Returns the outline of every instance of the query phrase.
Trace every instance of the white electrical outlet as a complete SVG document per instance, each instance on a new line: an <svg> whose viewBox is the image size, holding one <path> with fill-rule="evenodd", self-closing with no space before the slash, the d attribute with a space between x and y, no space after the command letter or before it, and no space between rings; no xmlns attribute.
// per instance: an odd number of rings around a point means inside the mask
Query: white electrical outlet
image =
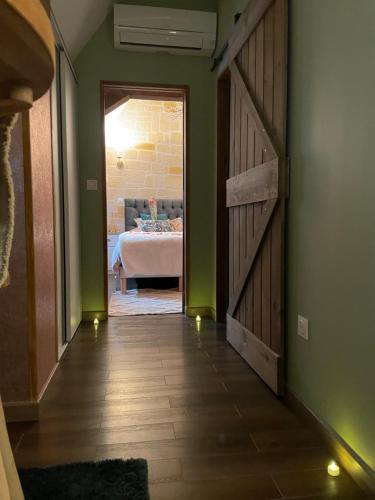
<svg viewBox="0 0 375 500"><path fill-rule="evenodd" d="M308 340L309 338L309 320L304 317L300 315L298 315L298 322L297 331L298 335L302 337L303 339Z"/></svg>

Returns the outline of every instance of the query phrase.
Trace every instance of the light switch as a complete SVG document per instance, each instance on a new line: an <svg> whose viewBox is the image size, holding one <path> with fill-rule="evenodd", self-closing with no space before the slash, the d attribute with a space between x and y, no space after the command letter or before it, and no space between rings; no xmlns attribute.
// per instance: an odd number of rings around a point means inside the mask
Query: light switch
<svg viewBox="0 0 375 500"><path fill-rule="evenodd" d="M298 315L298 324L297 331L298 335L302 337L303 339L308 340L309 338L309 324L308 319L300 315Z"/></svg>
<svg viewBox="0 0 375 500"><path fill-rule="evenodd" d="M86 182L87 189L88 191L92 190L93 191L97 191L98 187L98 181L95 179L88 179Z"/></svg>

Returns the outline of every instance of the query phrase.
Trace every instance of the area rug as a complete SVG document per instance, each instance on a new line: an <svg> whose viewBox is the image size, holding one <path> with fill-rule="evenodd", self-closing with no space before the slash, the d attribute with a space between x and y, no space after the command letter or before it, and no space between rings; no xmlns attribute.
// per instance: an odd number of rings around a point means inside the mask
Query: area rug
<svg viewBox="0 0 375 500"><path fill-rule="evenodd" d="M118 460L95 462L76 463L45 468L20 469L19 473L25 500L91 500L97 499L106 500L149 500L147 461L142 459Z"/></svg>
<svg viewBox="0 0 375 500"><path fill-rule="evenodd" d="M118 292L111 295L109 306L109 316L123 316L134 315L182 313L182 293L175 290L162 290L140 289L138 290L130 290L125 294Z"/></svg>

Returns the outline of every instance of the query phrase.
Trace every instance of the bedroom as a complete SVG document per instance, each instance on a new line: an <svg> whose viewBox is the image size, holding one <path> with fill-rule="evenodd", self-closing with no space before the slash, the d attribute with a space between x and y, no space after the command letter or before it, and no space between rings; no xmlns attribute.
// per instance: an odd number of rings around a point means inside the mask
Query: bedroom
<svg viewBox="0 0 375 500"><path fill-rule="evenodd" d="M106 272L109 315L114 316L149 314L179 313L183 311L184 183L184 89L171 89L139 88L119 84L103 84L103 107L105 134L106 228L107 265Z"/></svg>

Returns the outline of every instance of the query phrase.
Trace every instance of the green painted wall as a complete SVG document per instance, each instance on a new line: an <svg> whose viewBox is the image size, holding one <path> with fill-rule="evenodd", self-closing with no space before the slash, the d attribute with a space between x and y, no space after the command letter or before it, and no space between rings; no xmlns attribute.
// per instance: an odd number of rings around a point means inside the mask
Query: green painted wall
<svg viewBox="0 0 375 500"><path fill-rule="evenodd" d="M289 127L289 150L291 158L292 176L288 223L288 382L291 389L344 439L371 467L375 468L375 245L374 215L375 185L375 109L374 100L375 78L375 2L371 0L291 0ZM295 335L298 312L310 319L310 340L306 342Z"/></svg>
<svg viewBox="0 0 375 500"><path fill-rule="evenodd" d="M289 388L309 407L341 436L371 467L375 468L375 236L373 209L375 197L375 101L375 2L371 0L290 0L289 138L289 154L291 158L291 195L288 210L287 276L288 280L287 307L288 312L287 376ZM246 0L219 0L219 38L221 46L230 34L233 14L246 5ZM310 339L307 343L296 335L297 316L299 312L310 320Z"/></svg>
<svg viewBox="0 0 375 500"><path fill-rule="evenodd" d="M113 49L112 15L110 15L81 52L76 61L79 83L79 139L81 182L82 257L82 293L83 311L102 311L104 307L104 289L102 265L102 212L101 177L102 161L100 145L101 138L99 96L99 80L108 80L143 83L186 84L190 86L190 193L191 197L190 214L191 233L190 238L191 282L190 295L187 302L190 307L214 307L213 297L214 277L214 186L213 123L214 101L213 97L214 77L210 72L211 62L209 58L160 54L134 53ZM158 6L207 10L216 11L216 0L174 0L137 1L128 2ZM85 179L99 179L99 188L98 192L85 190Z"/></svg>

